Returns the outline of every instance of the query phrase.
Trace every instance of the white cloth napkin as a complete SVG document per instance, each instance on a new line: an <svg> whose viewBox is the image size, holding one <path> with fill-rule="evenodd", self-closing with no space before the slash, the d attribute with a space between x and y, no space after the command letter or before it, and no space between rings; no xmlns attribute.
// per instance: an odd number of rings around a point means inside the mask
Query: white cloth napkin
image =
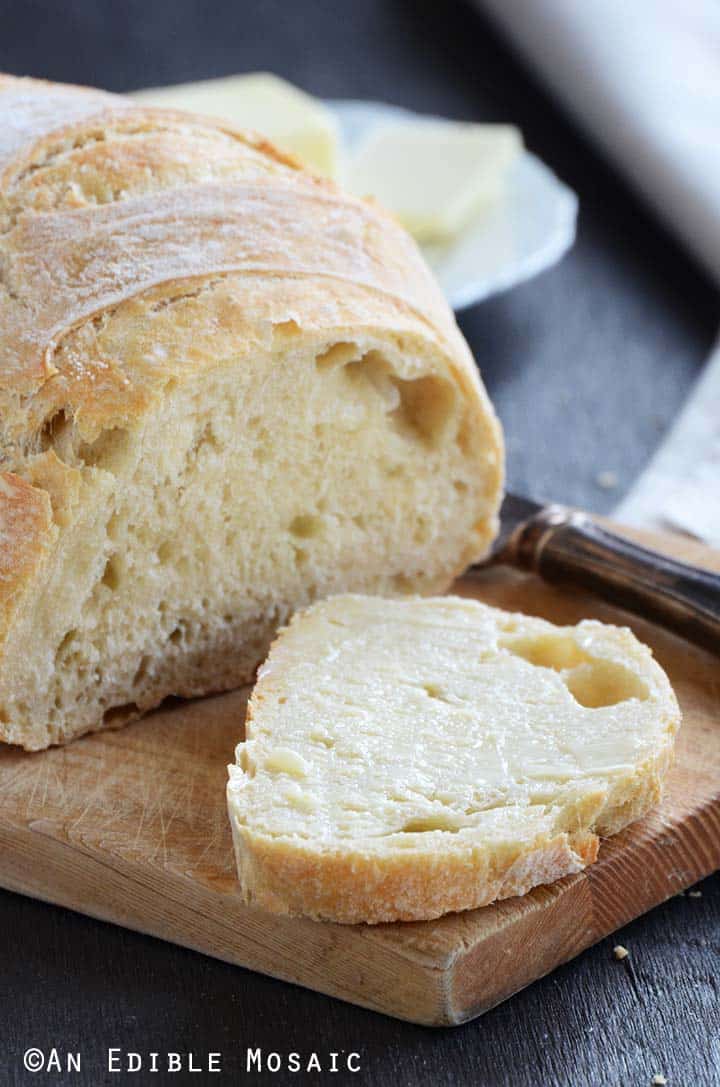
<svg viewBox="0 0 720 1087"><path fill-rule="evenodd" d="M583 127L610 156L720 284L720 0L474 0L478 6L489 12ZM720 545L720 351L718 347L669 437L617 512L626 522L672 526Z"/></svg>
<svg viewBox="0 0 720 1087"><path fill-rule="evenodd" d="M670 528L698 538L720 548L720 341L678 419L658 451L631 491L614 512L617 519L626 523Z"/></svg>

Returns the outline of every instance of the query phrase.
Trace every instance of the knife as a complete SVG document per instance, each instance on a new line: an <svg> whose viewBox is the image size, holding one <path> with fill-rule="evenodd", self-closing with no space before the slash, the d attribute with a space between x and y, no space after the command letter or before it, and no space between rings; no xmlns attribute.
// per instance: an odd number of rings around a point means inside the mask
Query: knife
<svg viewBox="0 0 720 1087"><path fill-rule="evenodd" d="M556 504L544 505L509 493L505 497L501 511L501 528L488 560L471 569L480 569L488 562L506 564L535 572L546 580L568 582L589 589L608 600L647 618L651 618L696 643L720 653L720 575L682 563L609 532L588 514Z"/></svg>

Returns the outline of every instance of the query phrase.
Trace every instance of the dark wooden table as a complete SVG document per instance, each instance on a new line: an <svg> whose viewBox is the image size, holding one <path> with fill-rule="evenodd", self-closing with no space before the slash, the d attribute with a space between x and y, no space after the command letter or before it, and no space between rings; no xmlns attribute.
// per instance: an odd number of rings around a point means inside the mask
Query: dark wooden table
<svg viewBox="0 0 720 1087"><path fill-rule="evenodd" d="M582 208L577 246L560 266L530 283L462 315L461 322L507 429L510 481L514 488L608 512L636 476L679 408L711 345L718 314L717 296L703 276L604 161L589 147L482 18L463 3L420 0L259 0L255 3L133 0L119 3L0 0L0 69L120 90L262 68L276 70L321 96L377 98L453 117L517 122L534 149L580 194ZM659 1072L677 1087L720 1085L720 878L702 884L702 897L677 897L473 1024L438 1033L394 1021L38 902L0 891L0 1080L11 1083L220 1082L321 1082L400 1085L645 1085ZM141 1052L223 1053L223 1074L151 1075L110 1075L103 1070L110 1046ZM360 1053L359 1074L245 1074L246 1047L318 1055L328 1069L331 1051ZM22 1054L29 1047L83 1052L81 1073L32 1075L23 1071ZM615 472L618 488L604 491L597 478L600 472ZM611 953L616 941L630 948L630 958L619 964Z"/></svg>

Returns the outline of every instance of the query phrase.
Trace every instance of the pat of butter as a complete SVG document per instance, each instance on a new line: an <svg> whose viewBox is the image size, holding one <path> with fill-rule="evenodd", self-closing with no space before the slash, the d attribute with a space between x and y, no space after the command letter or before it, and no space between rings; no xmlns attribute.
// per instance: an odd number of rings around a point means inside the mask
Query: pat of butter
<svg viewBox="0 0 720 1087"><path fill-rule="evenodd" d="M347 165L346 186L359 196L372 195L394 213L419 241L442 241L456 235L482 207L496 200L502 195L510 165L520 152L523 143L519 131L511 126L475 124L430 119L405 121L383 125L369 134Z"/></svg>
<svg viewBox="0 0 720 1087"><path fill-rule="evenodd" d="M268 73L249 74L135 92L134 97L145 104L192 111L222 118L239 127L252 129L265 136L280 149L291 153L305 166L323 176L336 177L338 157L338 127L333 114L319 101L283 79Z"/></svg>

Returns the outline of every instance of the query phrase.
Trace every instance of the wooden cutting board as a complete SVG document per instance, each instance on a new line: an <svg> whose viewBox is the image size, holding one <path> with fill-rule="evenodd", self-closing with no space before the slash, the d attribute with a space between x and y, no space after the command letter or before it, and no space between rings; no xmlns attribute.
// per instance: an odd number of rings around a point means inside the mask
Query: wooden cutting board
<svg viewBox="0 0 720 1087"><path fill-rule="evenodd" d="M720 867L720 660L647 623L605 605L589 595L553 589L533 577L499 567L458 584L457 591L499 605L571 623L585 616L630 624L652 647L674 684L684 714L675 763L662 805L644 820L602 845L598 862L584 872L519 898L433 922L351 927L280 918L244 907L238 898L225 800L226 765L243 730L245 691L188 703L177 702L124 730L88 737L67 747L32 755L8 748L0 752L0 885L408 1020L431 1025L457 1024L477 1016L639 915ZM650 540L678 556L720 570L720 555L673 539Z"/></svg>

